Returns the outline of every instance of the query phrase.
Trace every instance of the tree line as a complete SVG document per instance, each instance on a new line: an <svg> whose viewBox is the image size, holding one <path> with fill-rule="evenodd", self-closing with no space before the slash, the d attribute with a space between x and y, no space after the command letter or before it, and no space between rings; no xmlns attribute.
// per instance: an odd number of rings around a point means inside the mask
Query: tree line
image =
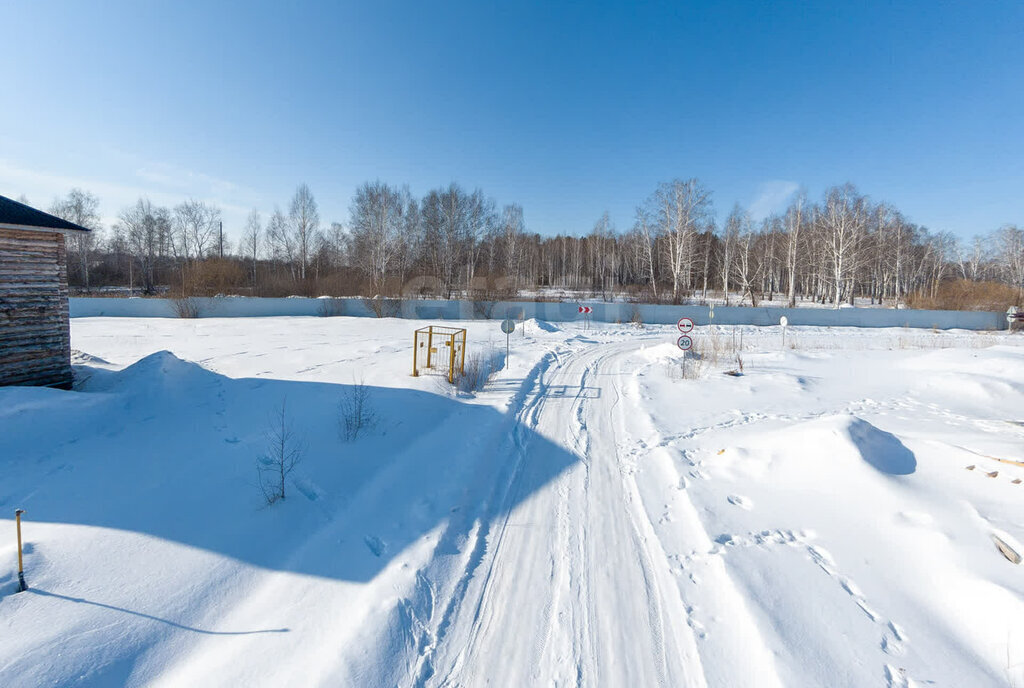
<svg viewBox="0 0 1024 688"><path fill-rule="evenodd" d="M68 238L70 285L84 290L123 285L145 293L372 296L501 298L550 296L549 290L570 290L582 296L606 300L626 298L656 302L689 303L717 300L735 304L814 301L836 307L859 300L890 305L936 297L950 280L1003 285L1002 300L1020 301L1024 287L1024 230L1011 224L967 242L913 223L891 204L874 201L849 184L829 188L817 202L798 191L784 211L756 221L745 208L735 205L720 226L716 221L711 191L697 178L664 182L637 206L633 226L619 232L605 212L586 235L541 236L528 230L520 204L500 206L480 190L469 191L454 182L416 198L409 189L379 181L363 183L355 192L346 222L322 222L317 202L308 185L300 184L284 209L277 207L266 217L254 208L236 241L225 239L220 210L213 204L191 198L173 207L158 206L143 198L121 211L112 227L101 227L98 197L76 188L52 204L50 212L97 231Z"/></svg>

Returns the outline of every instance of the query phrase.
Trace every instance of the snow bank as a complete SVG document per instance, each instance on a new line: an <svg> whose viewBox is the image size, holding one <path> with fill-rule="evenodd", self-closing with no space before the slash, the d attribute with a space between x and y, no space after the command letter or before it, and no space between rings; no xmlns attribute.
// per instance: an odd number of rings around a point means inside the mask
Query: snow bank
<svg viewBox="0 0 1024 688"><path fill-rule="evenodd" d="M555 333L560 331L560 328L552 323L534 318L531 318L524 321L523 326L533 331L539 331L547 333Z"/></svg>

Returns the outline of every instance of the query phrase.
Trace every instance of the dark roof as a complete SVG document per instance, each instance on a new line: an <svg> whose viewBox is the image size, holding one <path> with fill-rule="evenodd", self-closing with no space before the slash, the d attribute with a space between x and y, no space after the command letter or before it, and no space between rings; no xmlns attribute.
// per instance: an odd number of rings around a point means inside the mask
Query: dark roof
<svg viewBox="0 0 1024 688"><path fill-rule="evenodd" d="M15 225L23 227L66 231L91 231L86 228L0 195L0 225Z"/></svg>

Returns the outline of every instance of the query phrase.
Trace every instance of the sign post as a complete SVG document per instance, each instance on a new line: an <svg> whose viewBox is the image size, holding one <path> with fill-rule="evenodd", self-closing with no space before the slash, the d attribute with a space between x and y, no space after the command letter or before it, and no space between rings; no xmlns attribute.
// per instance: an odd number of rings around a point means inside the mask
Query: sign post
<svg viewBox="0 0 1024 688"><path fill-rule="evenodd" d="M782 329L782 348L785 349L786 329L788 325L788 318L785 316L781 316L780 321L780 325Z"/></svg>
<svg viewBox="0 0 1024 688"><path fill-rule="evenodd" d="M506 356L504 368L507 368L510 355L510 347L509 343L510 335L515 329L515 321L510 318L506 318L501 324L501 331L506 334Z"/></svg>
<svg viewBox="0 0 1024 688"><path fill-rule="evenodd" d="M578 313L584 315L585 330L589 329L589 325L590 315L592 312L592 308L589 306L582 306L582 305L578 307Z"/></svg>
<svg viewBox="0 0 1024 688"><path fill-rule="evenodd" d="M1007 312L1008 329L1012 332L1024 329L1024 309L1017 307L1010 307Z"/></svg>
<svg viewBox="0 0 1024 688"><path fill-rule="evenodd" d="M683 333L677 340L677 345L682 351L682 366L684 379L686 376L686 353L693 347L693 339L688 335Z"/></svg>

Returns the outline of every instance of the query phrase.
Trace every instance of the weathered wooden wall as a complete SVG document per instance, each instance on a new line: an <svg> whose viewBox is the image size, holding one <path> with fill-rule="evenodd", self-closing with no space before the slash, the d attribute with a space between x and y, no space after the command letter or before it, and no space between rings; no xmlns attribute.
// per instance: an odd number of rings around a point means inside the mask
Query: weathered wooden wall
<svg viewBox="0 0 1024 688"><path fill-rule="evenodd" d="M65 242L62 233L0 229L0 385L43 385L69 388L72 383Z"/></svg>

